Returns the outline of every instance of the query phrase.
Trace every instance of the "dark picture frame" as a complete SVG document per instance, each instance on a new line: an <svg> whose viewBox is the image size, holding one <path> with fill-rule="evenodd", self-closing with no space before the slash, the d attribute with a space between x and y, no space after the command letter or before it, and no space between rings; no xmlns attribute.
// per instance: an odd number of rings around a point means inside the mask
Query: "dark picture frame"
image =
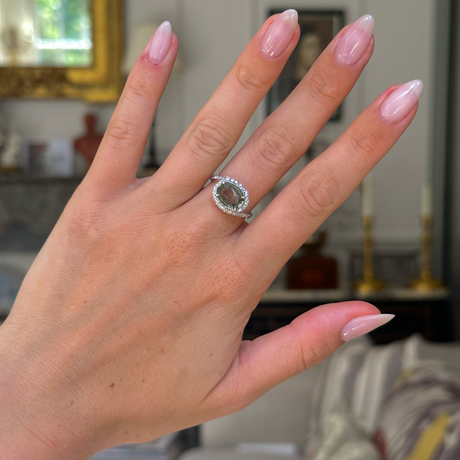
<svg viewBox="0 0 460 460"><path fill-rule="evenodd" d="M345 24L345 12L342 10L298 10L299 16L299 23L301 30L301 35L299 43L289 59L280 76L268 93L267 104L267 116L271 114L288 96L294 89L315 61ZM329 121L337 122L341 120L342 116L342 104L333 115ZM268 16L281 13L285 10L279 9L271 9Z"/></svg>

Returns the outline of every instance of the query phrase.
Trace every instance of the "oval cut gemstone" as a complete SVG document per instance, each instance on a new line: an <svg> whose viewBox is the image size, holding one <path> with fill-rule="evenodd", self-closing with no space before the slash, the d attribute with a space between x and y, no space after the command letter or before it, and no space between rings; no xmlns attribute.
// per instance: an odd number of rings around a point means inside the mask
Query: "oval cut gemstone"
<svg viewBox="0 0 460 460"><path fill-rule="evenodd" d="M233 211L239 211L243 208L245 203L245 199L244 192L238 187L234 184L228 182L224 182L218 186L216 195L219 201L223 206Z"/></svg>

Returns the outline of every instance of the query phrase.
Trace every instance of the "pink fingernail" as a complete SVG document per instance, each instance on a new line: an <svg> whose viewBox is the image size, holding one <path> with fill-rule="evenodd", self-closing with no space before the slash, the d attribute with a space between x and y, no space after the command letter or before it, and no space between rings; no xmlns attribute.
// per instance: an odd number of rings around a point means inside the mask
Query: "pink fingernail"
<svg viewBox="0 0 460 460"><path fill-rule="evenodd" d="M287 48L296 30L298 22L298 15L297 11L293 9L289 9L282 13L273 23L268 30L261 42L260 49L262 54L266 59L273 60L280 58Z"/></svg>
<svg viewBox="0 0 460 460"><path fill-rule="evenodd" d="M170 22L166 21L160 25L152 39L148 53L149 60L154 64L158 65L162 63L165 59L169 51L171 45L172 33L172 27Z"/></svg>
<svg viewBox="0 0 460 460"><path fill-rule="evenodd" d="M352 320L346 325L342 331L341 335L342 341L349 341L366 334L384 325L393 319L396 315L386 314L380 314L382 315L365 316L359 317Z"/></svg>
<svg viewBox="0 0 460 460"><path fill-rule="evenodd" d="M356 65L362 57L367 49L371 40L374 27L374 19L372 15L365 15L357 20L347 31L336 46L334 53L336 61L342 66L349 67Z"/></svg>
<svg viewBox="0 0 460 460"><path fill-rule="evenodd" d="M381 104L380 111L380 115L383 121L389 124L396 124L402 121L408 114L420 98L423 90L423 82L420 80L413 80L403 85L390 94L385 101Z"/></svg>

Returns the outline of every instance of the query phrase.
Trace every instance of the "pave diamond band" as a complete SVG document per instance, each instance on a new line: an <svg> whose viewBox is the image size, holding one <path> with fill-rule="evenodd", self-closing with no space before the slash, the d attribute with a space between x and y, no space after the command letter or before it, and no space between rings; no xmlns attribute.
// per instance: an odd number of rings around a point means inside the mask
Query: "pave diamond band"
<svg viewBox="0 0 460 460"><path fill-rule="evenodd" d="M217 181L217 183L214 187L213 192L213 199L216 204L221 210L230 215L247 219L252 217L252 213L244 213L249 204L249 195L245 187L236 180L226 176L213 175L210 181Z"/></svg>

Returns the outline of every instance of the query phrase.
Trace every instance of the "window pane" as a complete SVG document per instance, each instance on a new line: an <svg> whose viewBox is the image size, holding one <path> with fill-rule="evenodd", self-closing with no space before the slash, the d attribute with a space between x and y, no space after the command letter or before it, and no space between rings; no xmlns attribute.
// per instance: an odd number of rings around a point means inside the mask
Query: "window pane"
<svg viewBox="0 0 460 460"><path fill-rule="evenodd" d="M38 53L38 59L41 64L47 66L80 67L86 67L91 65L93 61L92 34L91 9L90 0L36 0L35 17L37 35L34 42Z"/></svg>

